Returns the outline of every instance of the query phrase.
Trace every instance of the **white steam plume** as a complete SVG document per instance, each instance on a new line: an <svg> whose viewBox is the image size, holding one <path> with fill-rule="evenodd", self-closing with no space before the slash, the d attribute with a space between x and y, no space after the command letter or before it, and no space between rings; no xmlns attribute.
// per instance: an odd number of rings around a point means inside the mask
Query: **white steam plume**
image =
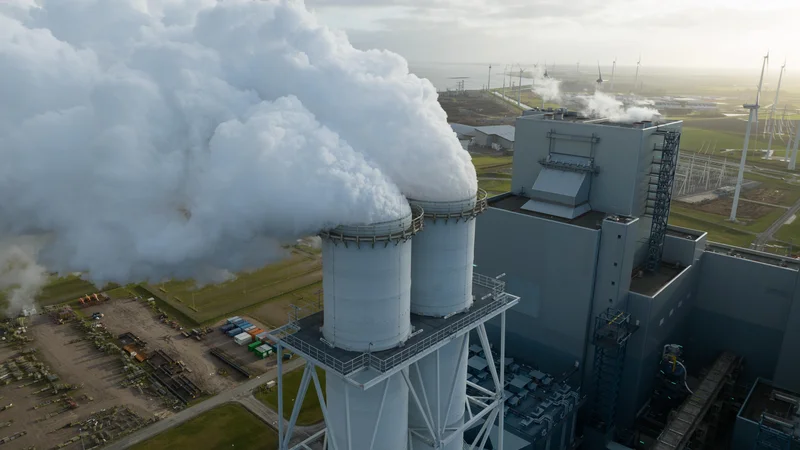
<svg viewBox="0 0 800 450"><path fill-rule="evenodd" d="M538 95L543 98L545 102L561 102L561 94L560 87L561 81L551 77L545 77L545 69L538 66L533 69L532 87L533 91Z"/></svg>
<svg viewBox="0 0 800 450"><path fill-rule="evenodd" d="M392 219L408 212L405 196L426 200L455 200L472 196L477 188L474 167L446 121L432 84L409 73L406 61L386 51L353 49L344 35L322 27L301 2L234 0L37 0L37 6L22 0L0 4L0 178L0 237L43 232L51 236L37 258L54 272L87 272L94 282L125 282L180 277L212 279L220 273L258 268L278 255L280 244L337 224L356 224Z"/></svg>
<svg viewBox="0 0 800 450"><path fill-rule="evenodd" d="M0 292L4 292L7 300L6 311L6 316L12 316L18 314L24 308L29 308L35 305L34 299L47 282L48 275L44 267L37 264L36 256L42 245L42 240L28 236L9 239L0 240Z"/></svg>
<svg viewBox="0 0 800 450"><path fill-rule="evenodd" d="M581 113L589 117L607 118L613 122L632 123L632 122L656 120L660 117L660 113L655 109L646 107L636 106L625 108L622 102L607 94L598 91L592 96L587 96L579 97L579 99L584 105Z"/></svg>

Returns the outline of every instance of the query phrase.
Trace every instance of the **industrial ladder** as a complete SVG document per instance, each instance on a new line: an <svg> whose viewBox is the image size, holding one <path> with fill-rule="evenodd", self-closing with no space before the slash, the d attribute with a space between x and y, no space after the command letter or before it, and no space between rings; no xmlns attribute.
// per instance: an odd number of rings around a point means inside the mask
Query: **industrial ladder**
<svg viewBox="0 0 800 450"><path fill-rule="evenodd" d="M774 428L765 423L765 416L763 413L759 422L759 430L754 447L754 450L790 450L792 442L792 434L780 429Z"/></svg>
<svg viewBox="0 0 800 450"><path fill-rule="evenodd" d="M596 316L593 342L595 346L594 361L594 399L591 410L590 419L593 427L605 435L613 428L615 421L617 401L620 388L628 339L631 335L630 314L610 308Z"/></svg>
<svg viewBox="0 0 800 450"><path fill-rule="evenodd" d="M664 141L661 150L661 159L653 162L654 166L659 166L657 171L651 172L652 176L657 176L657 183L650 183L648 199L651 199L650 194L654 195L654 204L650 213L652 220L648 246L648 253L646 263L646 269L651 272L657 270L661 262L672 194L672 190L677 164L681 133L677 131L663 131Z"/></svg>

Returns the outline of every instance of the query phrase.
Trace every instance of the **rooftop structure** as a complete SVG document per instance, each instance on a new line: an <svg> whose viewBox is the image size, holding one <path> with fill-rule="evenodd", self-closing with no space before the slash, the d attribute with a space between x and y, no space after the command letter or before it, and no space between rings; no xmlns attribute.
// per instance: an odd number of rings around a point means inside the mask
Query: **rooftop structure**
<svg viewBox="0 0 800 450"><path fill-rule="evenodd" d="M705 232L666 225L676 157L682 122L620 124L601 119L590 120L564 110L530 110L517 120L511 191L488 199L488 210L477 219L475 266L486 273L505 273L506 288L522 298L513 315L507 316L507 350L520 361L546 373L561 373L579 367L569 382L587 396L587 414L595 410L597 396L611 399L602 420L588 421L589 427L577 431L585 436L587 448L602 448L613 439L633 447L630 438L638 415L653 393L663 346L669 342L683 345L685 365L692 376L707 367L712 372L721 355L729 354L744 361L739 378L751 382L760 376L796 392L800 391L800 362L790 355L800 354L800 263L795 259L709 242ZM629 316L629 334L625 346L611 353L597 345L598 321L610 308ZM498 324L492 320L485 327L495 343L499 339ZM611 378L598 378L598 368L619 368ZM615 393L613 382L625 387Z"/></svg>
<svg viewBox="0 0 800 450"><path fill-rule="evenodd" d="M515 127L508 125L496 125L492 126L483 126L474 128L474 142L478 145L485 147L491 147L497 150L513 150L515 139Z"/></svg>
<svg viewBox="0 0 800 450"><path fill-rule="evenodd" d="M800 394L789 390L778 387L765 380L757 379L751 389L736 418L732 450L747 450L763 448L784 449L794 448L800 444Z"/></svg>

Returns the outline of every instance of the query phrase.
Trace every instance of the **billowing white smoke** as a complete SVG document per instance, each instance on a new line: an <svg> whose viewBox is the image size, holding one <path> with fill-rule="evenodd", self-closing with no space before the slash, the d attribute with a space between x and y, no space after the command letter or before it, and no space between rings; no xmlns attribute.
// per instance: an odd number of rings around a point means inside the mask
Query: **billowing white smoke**
<svg viewBox="0 0 800 450"><path fill-rule="evenodd" d="M29 237L0 240L0 291L5 292L7 301L6 314L15 315L24 309L34 306L34 298L46 284L48 276L45 268L37 264L36 256L42 244L42 240Z"/></svg>
<svg viewBox="0 0 800 450"><path fill-rule="evenodd" d="M636 106L625 108L622 102L607 94L598 91L592 96L579 97L584 106L581 113L589 117L607 118L613 122L631 123L633 122L657 120L661 115L656 109L640 106Z"/></svg>
<svg viewBox="0 0 800 450"><path fill-rule="evenodd" d="M537 66L533 71L532 88L537 95L543 98L545 102L561 102L561 96L560 87L561 81L551 77L545 77L545 69Z"/></svg>
<svg viewBox="0 0 800 450"><path fill-rule="evenodd" d="M395 218L409 211L404 196L427 200L465 199L478 189L474 168L446 121L432 84L408 73L407 63L396 53L354 50L344 35L322 27L300 2L235 0L37 0L38 7L22 0L0 3L0 237L48 233L50 238L37 259L54 272L86 272L96 282L191 277L207 281L227 272L259 267L279 255L280 244L334 225L365 223Z"/></svg>

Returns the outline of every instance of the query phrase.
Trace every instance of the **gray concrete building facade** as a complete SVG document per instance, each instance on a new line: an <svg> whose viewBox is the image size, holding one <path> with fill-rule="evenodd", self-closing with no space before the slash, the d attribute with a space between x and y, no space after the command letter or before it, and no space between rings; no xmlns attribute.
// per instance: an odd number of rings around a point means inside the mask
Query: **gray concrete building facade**
<svg viewBox="0 0 800 450"><path fill-rule="evenodd" d="M617 428L632 427L636 414L651 396L663 346L672 343L683 345L689 373L711 365L722 351L731 351L745 359L744 378L755 381L759 376L793 392L800 391L800 292L797 261L763 253L708 242L705 232L670 226L665 238L660 268L653 273L643 270L652 223L653 177L659 162L658 148L664 140L663 131L681 131L682 122L622 124L535 115L517 119L512 191L490 198L488 211L478 219L474 262L483 274L504 274L508 290L522 299L507 321L507 352L552 374L578 369L570 382L581 387L582 395L592 396L593 358L595 349L592 340L595 317L609 307L629 312L635 331L629 339L617 409Z"/></svg>

